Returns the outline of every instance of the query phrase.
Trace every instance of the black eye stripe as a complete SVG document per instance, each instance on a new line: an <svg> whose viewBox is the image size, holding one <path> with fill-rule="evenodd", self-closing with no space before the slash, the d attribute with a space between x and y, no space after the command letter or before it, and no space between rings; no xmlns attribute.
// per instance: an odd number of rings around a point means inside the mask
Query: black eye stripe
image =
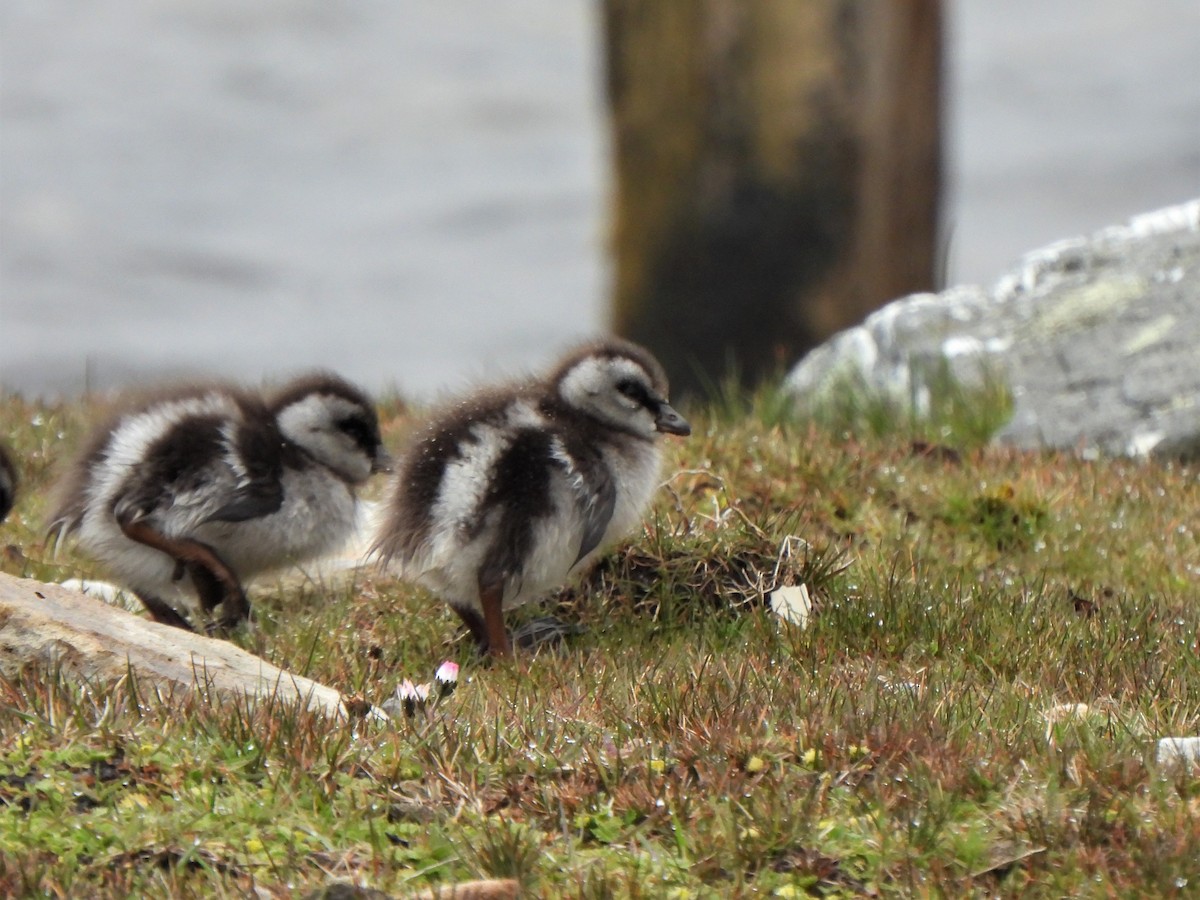
<svg viewBox="0 0 1200 900"><path fill-rule="evenodd" d="M351 437L358 446L366 450L372 449L379 441L375 430L368 421L358 417L350 417L338 421L337 427Z"/></svg>
<svg viewBox="0 0 1200 900"><path fill-rule="evenodd" d="M634 379L629 378L618 381L616 388L618 392L648 409L654 411L661 405L661 401L651 393L644 384Z"/></svg>

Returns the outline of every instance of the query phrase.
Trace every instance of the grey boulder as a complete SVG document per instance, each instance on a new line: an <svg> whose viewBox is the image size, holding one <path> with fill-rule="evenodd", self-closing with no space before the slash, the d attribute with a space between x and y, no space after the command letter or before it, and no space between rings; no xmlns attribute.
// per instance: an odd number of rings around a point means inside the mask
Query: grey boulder
<svg viewBox="0 0 1200 900"><path fill-rule="evenodd" d="M861 325L840 333L802 359L788 376L787 385L802 406L816 404L853 384L921 414L935 379L948 376L968 385L990 376L1005 380L1015 406L1011 420L995 437L996 442L1022 448L1069 449L1093 453L1200 457L1200 199L1135 217L1126 225L1107 228L1090 237L1065 240L1030 253L989 291L977 286L957 286L938 293L907 296L876 311Z"/></svg>

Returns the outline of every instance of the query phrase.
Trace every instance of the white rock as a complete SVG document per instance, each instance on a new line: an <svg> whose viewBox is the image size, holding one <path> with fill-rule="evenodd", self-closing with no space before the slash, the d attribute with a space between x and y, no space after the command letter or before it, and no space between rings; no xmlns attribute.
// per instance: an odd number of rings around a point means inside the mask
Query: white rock
<svg viewBox="0 0 1200 900"><path fill-rule="evenodd" d="M789 624L802 629L807 627L812 608L812 603L807 586L802 584L797 586L790 586L777 589L770 594L770 602L771 608L781 619Z"/></svg>
<svg viewBox="0 0 1200 900"><path fill-rule="evenodd" d="M1200 737L1168 737L1159 739L1156 754L1156 763L1165 768L1188 768L1196 766L1200 761Z"/></svg>

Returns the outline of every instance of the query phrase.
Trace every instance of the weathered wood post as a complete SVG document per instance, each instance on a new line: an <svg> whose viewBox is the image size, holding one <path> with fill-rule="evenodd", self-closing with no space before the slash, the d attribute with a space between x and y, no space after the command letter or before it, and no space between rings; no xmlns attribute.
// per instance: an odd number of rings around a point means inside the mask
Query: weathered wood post
<svg viewBox="0 0 1200 900"><path fill-rule="evenodd" d="M935 286L940 172L942 0L604 0L604 19L615 174L612 244L615 261L614 330L653 348L681 390L718 380L734 365L750 379L772 371L895 296Z"/></svg>

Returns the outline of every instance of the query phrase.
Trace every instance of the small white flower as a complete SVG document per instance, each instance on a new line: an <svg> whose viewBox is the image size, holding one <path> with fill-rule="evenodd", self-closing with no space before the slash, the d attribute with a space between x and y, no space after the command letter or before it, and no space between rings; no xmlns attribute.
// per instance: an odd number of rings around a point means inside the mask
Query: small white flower
<svg viewBox="0 0 1200 900"><path fill-rule="evenodd" d="M429 692L429 684L415 685L410 679L404 679L397 690L397 696L403 707L405 714L410 717L414 715L418 706L423 708L428 700Z"/></svg>
<svg viewBox="0 0 1200 900"><path fill-rule="evenodd" d="M437 668L434 679L438 689L438 696L444 698L453 692L457 685L459 668L458 664L452 661L445 661Z"/></svg>

